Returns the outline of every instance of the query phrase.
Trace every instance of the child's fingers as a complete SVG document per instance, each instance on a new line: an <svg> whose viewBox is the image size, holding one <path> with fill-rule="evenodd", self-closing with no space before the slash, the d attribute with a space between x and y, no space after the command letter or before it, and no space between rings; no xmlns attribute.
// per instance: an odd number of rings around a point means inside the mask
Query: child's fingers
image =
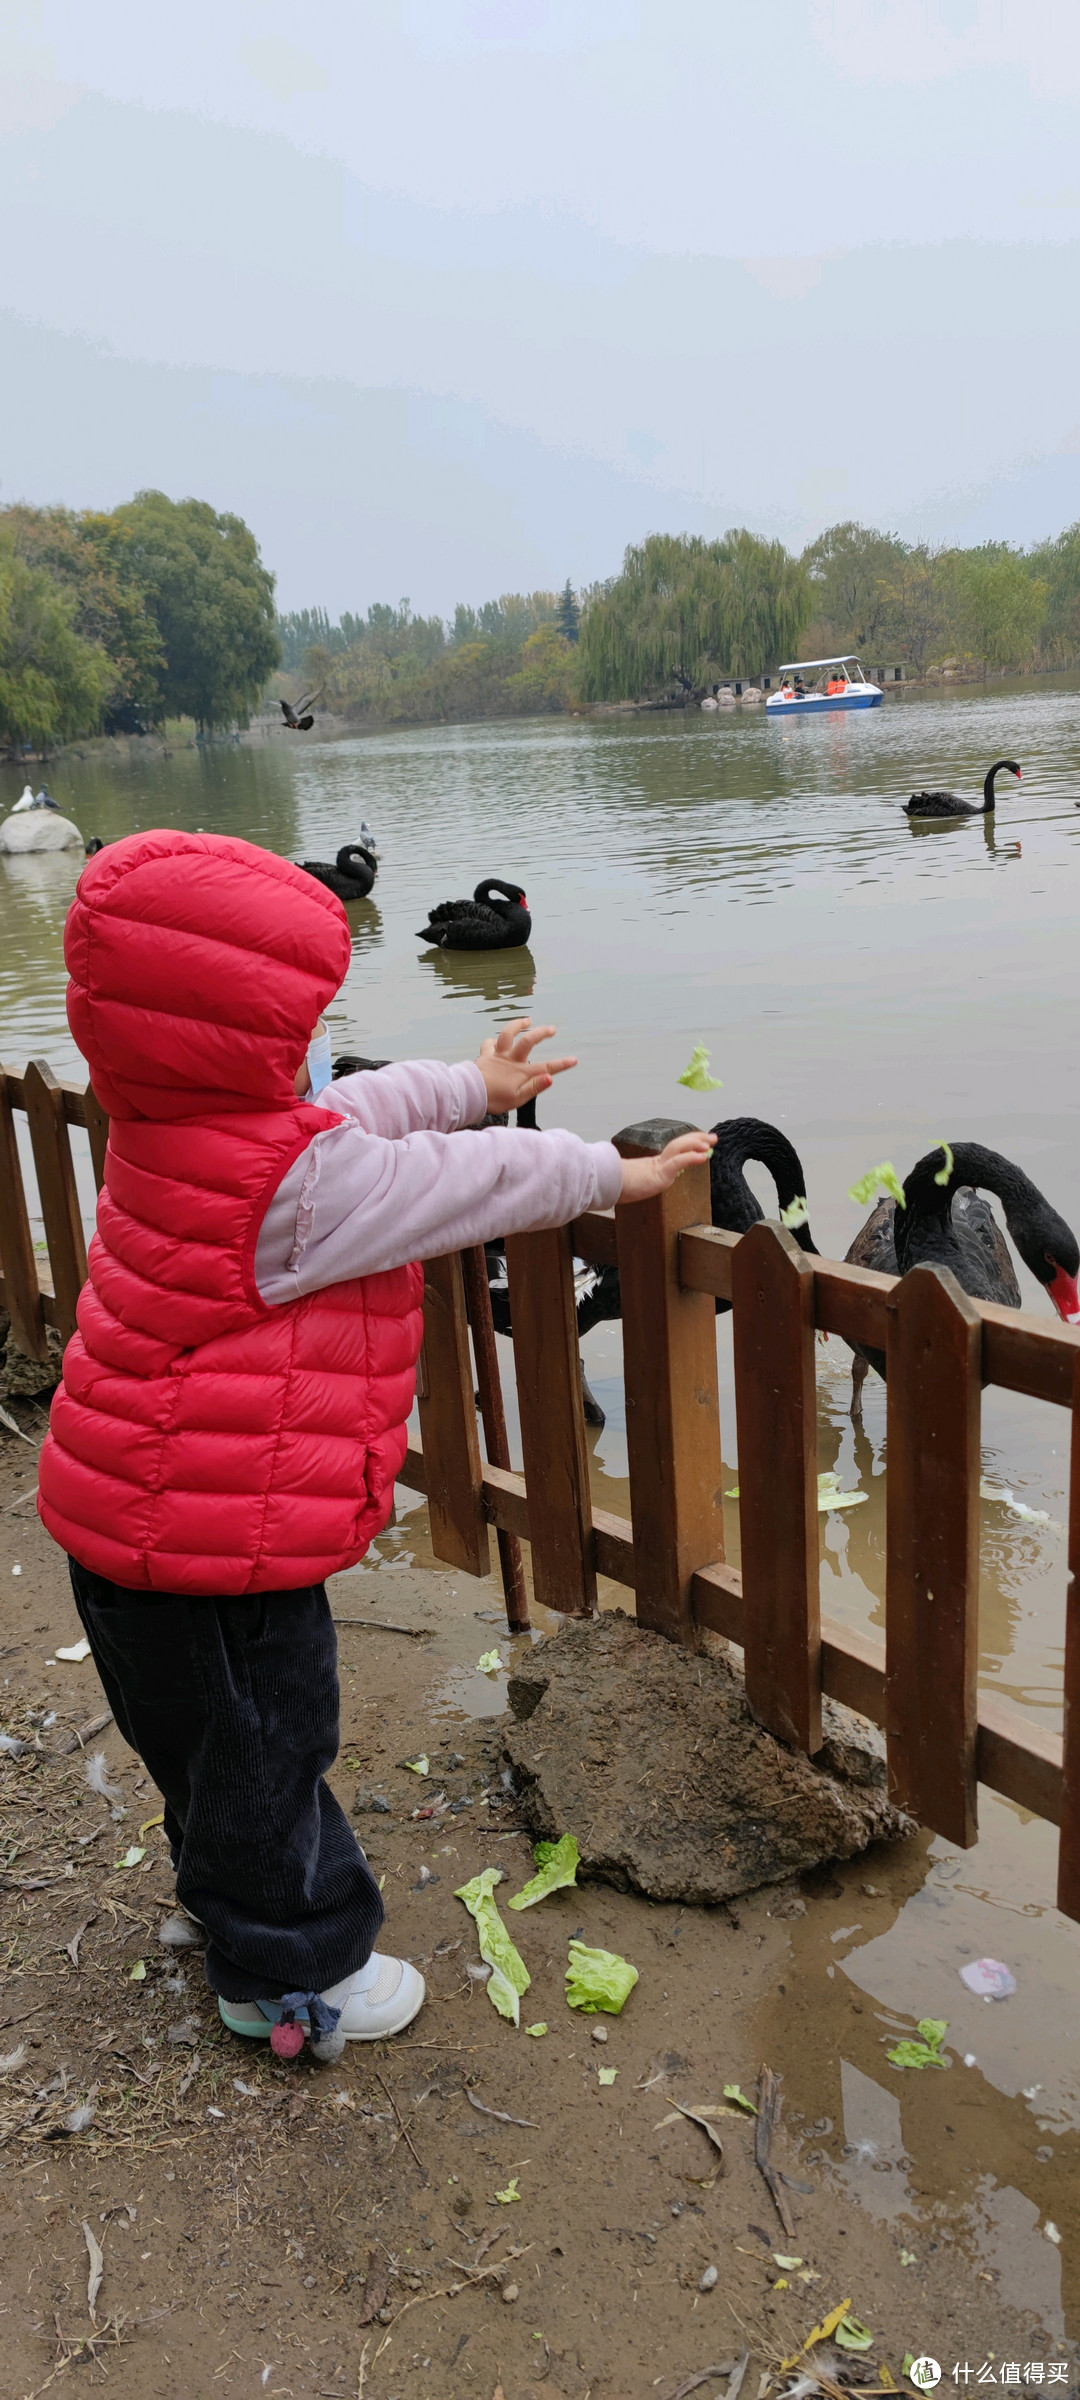
<svg viewBox="0 0 1080 2400"><path fill-rule="evenodd" d="M513 1044L513 1057L524 1063L539 1044L550 1038L554 1038L557 1028L553 1025L531 1028L529 1020L524 1020L524 1027Z"/></svg>
<svg viewBox="0 0 1080 2400"><path fill-rule="evenodd" d="M554 1076L575 1068L579 1062L575 1056L569 1056L561 1059L549 1059L542 1062L536 1062L534 1073L543 1071L548 1083Z"/></svg>
<svg viewBox="0 0 1080 2400"><path fill-rule="evenodd" d="M523 1034L527 1033L532 1021L526 1017L512 1021L502 1028L494 1041L494 1049L496 1054L503 1057L514 1055L517 1041ZM533 1036L534 1041L547 1037L542 1033Z"/></svg>

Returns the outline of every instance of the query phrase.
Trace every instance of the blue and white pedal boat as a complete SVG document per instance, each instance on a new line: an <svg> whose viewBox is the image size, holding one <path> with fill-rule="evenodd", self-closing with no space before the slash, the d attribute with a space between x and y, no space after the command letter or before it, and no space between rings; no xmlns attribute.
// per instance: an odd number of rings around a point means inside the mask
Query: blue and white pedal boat
<svg viewBox="0 0 1080 2400"><path fill-rule="evenodd" d="M882 688L867 678L858 658L850 653L839 657L788 663L782 667L780 688L766 699L766 713L771 720L778 721L794 714L812 714L873 708L882 704Z"/></svg>

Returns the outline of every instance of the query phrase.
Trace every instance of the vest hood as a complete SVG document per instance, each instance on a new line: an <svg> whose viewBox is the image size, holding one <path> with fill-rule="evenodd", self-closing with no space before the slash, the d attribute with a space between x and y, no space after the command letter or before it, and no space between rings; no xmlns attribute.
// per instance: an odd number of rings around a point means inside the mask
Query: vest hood
<svg viewBox="0 0 1080 2400"><path fill-rule="evenodd" d="M68 1021L102 1105L112 1117L164 1120L295 1104L294 1080L316 1020L345 979L351 952L349 925L341 901L295 865L237 837L166 830L137 834L106 846L82 872L65 930Z"/></svg>

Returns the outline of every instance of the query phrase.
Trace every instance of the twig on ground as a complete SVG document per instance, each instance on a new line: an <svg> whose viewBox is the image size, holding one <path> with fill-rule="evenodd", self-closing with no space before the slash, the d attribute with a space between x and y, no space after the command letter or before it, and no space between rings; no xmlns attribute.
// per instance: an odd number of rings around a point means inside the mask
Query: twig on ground
<svg viewBox="0 0 1080 2400"><path fill-rule="evenodd" d="M376 2078L391 2104L401 2133L421 2173L427 2178L427 2172L419 2158L405 2124L393 2093L386 2084L381 2075L376 2072Z"/></svg>
<svg viewBox="0 0 1080 2400"><path fill-rule="evenodd" d="M736 2370L736 2362L728 2360L719 2364L700 2371L684 2381L672 2396L672 2400L687 2400L687 2396L711 2380L734 2374ZM750 2355L744 2352L744 2360Z"/></svg>
<svg viewBox="0 0 1080 2400"><path fill-rule="evenodd" d="M343 1617L335 1616L332 1621L339 1626L380 1630L403 1635L409 1638L424 1639L433 1638L433 1632L431 1628L416 1627L366 1616L355 1616Z"/></svg>
<svg viewBox="0 0 1080 2400"><path fill-rule="evenodd" d="M469 2087L465 2084L464 2091L467 2101L477 2112L502 2123L524 2129L536 2130L540 2127L536 2121L522 2120L502 2111L488 2107L480 2101Z"/></svg>
<svg viewBox="0 0 1080 2400"><path fill-rule="evenodd" d="M88 1928L96 1919L98 1912L94 1909L80 1924L70 1941L63 1946L64 1952L69 1957L74 1968L79 1968L79 1946L82 1938Z"/></svg>
<svg viewBox="0 0 1080 2400"><path fill-rule="evenodd" d="M795 2239L796 2227L779 2176L771 2161L771 2143L779 2101L779 2088L772 2072L764 2063L760 2070L758 2086L758 2114L755 2126L755 2161L769 2190L785 2233L791 2239Z"/></svg>

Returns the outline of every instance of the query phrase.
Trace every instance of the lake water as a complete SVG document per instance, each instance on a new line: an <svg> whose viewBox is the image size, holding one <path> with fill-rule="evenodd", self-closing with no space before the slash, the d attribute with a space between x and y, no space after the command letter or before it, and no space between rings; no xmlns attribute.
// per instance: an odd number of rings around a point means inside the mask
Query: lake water
<svg viewBox="0 0 1080 2400"><path fill-rule="evenodd" d="M324 744L282 735L118 763L99 755L58 760L50 788L84 831L109 839L155 823L229 830L292 857L329 857L369 819L383 852L374 900L354 908L350 976L330 1015L335 1046L382 1056L470 1056L498 1020L523 1010L553 1022L581 1063L541 1104L541 1117L599 1138L642 1116L760 1115L782 1125L802 1155L816 1241L841 1256L863 1218L846 1188L884 1157L904 1173L939 1137L977 1139L1020 1163L1073 1225L1080 1226L1080 1127L1073 1043L1080 887L1080 685L1055 681L891 699L878 712L772 726L761 711L441 728ZM984 1793L980 1849L966 1858L930 1838L872 1867L878 1894L860 1941L820 1959L812 1918L791 1936L826 2046L844 2043L842 1991L856 1985L886 2012L948 2016L980 2062L964 2088L987 2105L960 2189L973 2243L1055 2333L1080 2317L1071 2259L1080 2252L1078 2182L1035 2164L1080 2121L1075 1992L1080 1935L1054 1912L1052 1833ZM1048 1521L1019 1517L1006 1500L982 1502L981 1678L1049 1726L1059 1724L1064 1613L1067 1426L1051 1408L991 1391L984 1396L984 1475ZM0 860L0 1054L15 1067L42 1055L61 1073L81 1073L64 1017L63 923L80 858ZM885 1395L876 1377L866 1382L864 1431L851 1429L849 1356L836 1339L819 1352L819 1464L869 1496L854 1512L822 1518L823 1606L852 1624L883 1623ZM526 886L535 924L529 950L483 959L425 954L414 937L430 904L499 872ZM628 1514L619 1328L600 1327L586 1341L586 1366L609 1421L591 1440L597 1501ZM1024 781L1000 778L998 820L920 833L901 814L904 797L926 784L978 799L986 766L999 755L1021 761ZM1002 2008L967 2001L956 1964L983 1951L1010 1961L1022 1990ZM929 2224L941 2173L935 2144L904 2116L914 2180L903 2205ZM430 1559L424 1509L407 1497L371 1564ZM726 1487L737 1480L729 1318L718 1327ZM864 2128L853 2098L845 2135L858 2154L839 2167L869 2206L883 2188L858 2148ZM706 1042L724 1090L698 1099L677 1081L696 1041ZM466 1675L447 1705L499 1707L506 1684ZM17 798L23 776L0 769L0 814ZM809 2048L806 2077L789 2061L789 2088L812 2105ZM1038 2230L1048 2211L1066 2233L1063 2255ZM1046 1296L1020 1271L1025 1304L1048 1316ZM728 1506L729 1555L738 1560L738 1508Z"/></svg>

